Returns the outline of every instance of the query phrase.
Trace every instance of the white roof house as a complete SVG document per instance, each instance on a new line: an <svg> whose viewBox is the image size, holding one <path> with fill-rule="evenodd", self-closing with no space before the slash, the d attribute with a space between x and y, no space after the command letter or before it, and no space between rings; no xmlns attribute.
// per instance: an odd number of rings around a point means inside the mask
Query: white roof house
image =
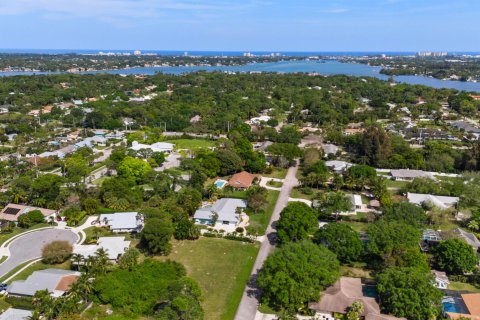
<svg viewBox="0 0 480 320"><path fill-rule="evenodd" d="M325 155L327 155L331 154L336 155L338 153L339 149L339 147L333 144L322 144L322 148L324 152Z"/></svg>
<svg viewBox="0 0 480 320"><path fill-rule="evenodd" d="M32 311L28 310L18 309L14 308L10 308L3 312L0 316L0 320L25 320L29 319L32 315Z"/></svg>
<svg viewBox="0 0 480 320"><path fill-rule="evenodd" d="M165 152L169 153L173 151L175 144L168 143L164 142L158 142L150 145L146 144L142 144L137 141L133 141L132 146L129 148L136 151L138 151L142 149L149 149L153 152Z"/></svg>
<svg viewBox="0 0 480 320"><path fill-rule="evenodd" d="M252 125L260 124L260 123L269 121L271 118L271 117L267 115L263 115L261 116L252 118L247 122Z"/></svg>
<svg viewBox="0 0 480 320"><path fill-rule="evenodd" d="M137 212L117 212L119 213L105 214L100 214L99 221L100 225L109 227L111 231L118 232L139 232L143 227L143 216Z"/></svg>
<svg viewBox="0 0 480 320"><path fill-rule="evenodd" d="M354 164L343 161L337 160L333 160L329 161L326 161L325 163L328 168L336 173L341 173L345 172L349 168L353 166L353 165Z"/></svg>
<svg viewBox="0 0 480 320"><path fill-rule="evenodd" d="M100 237L95 245L74 245L73 253L81 255L86 258L91 256L95 256L96 250L103 248L107 253L110 260L115 261L129 248L131 241L125 240L125 237Z"/></svg>
<svg viewBox="0 0 480 320"><path fill-rule="evenodd" d="M437 271L438 270L433 270L430 272L434 275L435 279L435 287L437 287L439 289L447 289L449 284L450 284L449 280L445 272Z"/></svg>
<svg viewBox="0 0 480 320"><path fill-rule="evenodd" d="M422 203L428 203L437 207L441 209L447 209L455 206L459 202L459 197L437 196L438 195L425 194L411 193L407 193L407 198L409 202L418 205L422 205Z"/></svg>
<svg viewBox="0 0 480 320"><path fill-rule="evenodd" d="M240 215L238 212L238 208L242 209L246 207L246 201L241 199L227 198L223 198L218 200L212 205L207 206L203 208L198 209L195 213L194 217L196 224L209 224L213 223L213 215L215 212L218 216L217 223L228 225L237 225L240 221Z"/></svg>

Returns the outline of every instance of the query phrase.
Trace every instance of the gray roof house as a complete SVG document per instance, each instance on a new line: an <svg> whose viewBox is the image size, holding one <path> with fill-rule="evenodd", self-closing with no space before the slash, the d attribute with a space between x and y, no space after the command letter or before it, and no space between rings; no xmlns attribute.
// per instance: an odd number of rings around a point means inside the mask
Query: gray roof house
<svg viewBox="0 0 480 320"><path fill-rule="evenodd" d="M13 308L9 308L4 312L0 315L0 320L25 320L29 319L32 315L32 311Z"/></svg>
<svg viewBox="0 0 480 320"><path fill-rule="evenodd" d="M476 250L478 250L480 247L480 242L476 237L474 234L464 231L463 229L458 228L453 231L463 239Z"/></svg>
<svg viewBox="0 0 480 320"><path fill-rule="evenodd" d="M435 180L435 177L429 172L424 171L420 170L400 169L396 170L391 170L390 174L394 180L406 180L406 181L415 179L416 178L428 178L434 180Z"/></svg>
<svg viewBox="0 0 480 320"><path fill-rule="evenodd" d="M100 214L99 221L100 225L109 227L111 231L116 232L139 232L143 228L144 220L142 215L137 212L116 212L118 213L106 214Z"/></svg>
<svg viewBox="0 0 480 320"><path fill-rule="evenodd" d="M455 206L459 201L459 197L437 196L438 195L425 194L411 193L407 193L407 198L410 203L418 205L422 205L423 203L427 203L441 209L447 209Z"/></svg>
<svg viewBox="0 0 480 320"><path fill-rule="evenodd" d="M8 295L13 296L33 296L38 291L46 289L53 297L57 297L61 296L70 289L71 285L80 277L81 273L76 271L57 269L50 268L52 269L47 269L33 272L26 280L13 281L7 289Z"/></svg>
<svg viewBox="0 0 480 320"><path fill-rule="evenodd" d="M213 204L197 210L194 215L195 223L200 224L213 224L213 215L215 212L218 216L217 223L227 225L237 225L240 221L240 216L237 209L239 208L241 209L246 208L246 201L241 199L227 198L223 198L218 200Z"/></svg>

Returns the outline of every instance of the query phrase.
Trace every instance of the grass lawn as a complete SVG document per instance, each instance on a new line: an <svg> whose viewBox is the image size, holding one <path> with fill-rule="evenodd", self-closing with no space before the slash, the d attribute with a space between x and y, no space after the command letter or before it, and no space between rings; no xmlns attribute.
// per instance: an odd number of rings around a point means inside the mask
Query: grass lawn
<svg viewBox="0 0 480 320"><path fill-rule="evenodd" d="M6 259L7 261L8 256L2 256L0 259L0 264L4 262Z"/></svg>
<svg viewBox="0 0 480 320"><path fill-rule="evenodd" d="M97 186L101 186L104 181L110 178L110 177L105 176L103 177L102 177L98 179L92 181L92 184Z"/></svg>
<svg viewBox="0 0 480 320"><path fill-rule="evenodd" d="M279 181L270 180L267 182L267 186L269 186L277 188L281 188L283 184L283 183Z"/></svg>
<svg viewBox="0 0 480 320"><path fill-rule="evenodd" d="M213 320L218 319L233 319L258 252L259 244L251 244L223 239L201 237L201 238L195 241L172 241L173 249L171 254L167 257L156 257L160 260L166 260L168 259L180 262L186 267L188 275L198 282L202 290L204 297L202 304L205 312L205 319Z"/></svg>
<svg viewBox="0 0 480 320"><path fill-rule="evenodd" d="M264 235L271 217L280 192L278 191L269 190L267 200L268 198L268 205L263 213L259 213L255 214L253 213L249 214L250 220L249 219L250 226L259 231L259 235Z"/></svg>
<svg viewBox="0 0 480 320"><path fill-rule="evenodd" d="M9 304L5 301L3 297L1 298L0 299L0 311L3 311L8 309L9 307L10 309L10 304Z"/></svg>
<svg viewBox="0 0 480 320"><path fill-rule="evenodd" d="M301 199L312 200L316 196L318 192L315 190L311 190L314 192L311 194L307 194L303 193L300 189L296 188L293 188L293 189L290 196L292 198Z"/></svg>
<svg viewBox="0 0 480 320"><path fill-rule="evenodd" d="M407 181L397 181L389 179L385 179L385 183L388 188L399 188L399 189L404 187L410 183Z"/></svg>
<svg viewBox="0 0 480 320"><path fill-rule="evenodd" d="M354 221L340 221L340 223L343 223L348 225L353 229L358 232L365 231L367 226L367 224L365 223Z"/></svg>
<svg viewBox="0 0 480 320"><path fill-rule="evenodd" d="M371 279L373 278L369 271L359 267L345 266L341 266L341 274L342 276L360 278L364 278Z"/></svg>
<svg viewBox="0 0 480 320"><path fill-rule="evenodd" d="M450 290L463 291L470 291L476 293L480 293L480 289L470 284L466 283L458 282L453 282L453 281L448 285L448 289Z"/></svg>
<svg viewBox="0 0 480 320"><path fill-rule="evenodd" d="M52 226L46 223L42 223L33 226L27 229L23 229L18 227L13 230L12 232L8 233L4 233L0 234L0 245L1 245L7 241L9 239L15 236L24 232L41 228L45 227L49 227Z"/></svg>
<svg viewBox="0 0 480 320"><path fill-rule="evenodd" d="M36 263L33 264L21 272L9 281L10 283L17 280L24 280L29 276L35 271L43 270L51 268L61 269L66 270L70 270L70 267L71 263L68 259L67 261L61 264L57 264L49 265L51 264L46 264L40 261Z"/></svg>
<svg viewBox="0 0 480 320"><path fill-rule="evenodd" d="M247 194L246 191L239 190L235 190L233 191L223 191L223 193L224 197L235 198L241 199L245 199L247 198Z"/></svg>
<svg viewBox="0 0 480 320"><path fill-rule="evenodd" d="M262 174L263 176L272 178L283 179L286 177L288 170L289 169L283 168L273 168L272 172L269 174Z"/></svg>
<svg viewBox="0 0 480 320"><path fill-rule="evenodd" d="M213 141L201 139L176 139L172 140L168 140L164 142L166 142L174 144L176 149L190 149L190 150L206 148L211 147L215 145L215 142Z"/></svg>

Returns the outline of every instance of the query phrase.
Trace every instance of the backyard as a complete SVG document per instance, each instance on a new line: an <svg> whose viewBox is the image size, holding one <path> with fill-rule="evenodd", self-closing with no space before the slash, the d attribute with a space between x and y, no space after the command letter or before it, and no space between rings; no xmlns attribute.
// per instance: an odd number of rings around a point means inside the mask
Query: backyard
<svg viewBox="0 0 480 320"><path fill-rule="evenodd" d="M249 213L249 227L247 227L247 231L249 228L257 230L258 234L261 235L265 234L266 230L272 214L279 195L279 191L268 190L268 204L264 211L256 214L254 213Z"/></svg>
<svg viewBox="0 0 480 320"><path fill-rule="evenodd" d="M216 143L213 141L201 139L174 139L172 140L168 140L164 142L166 142L174 144L176 149L187 149L192 150L213 147Z"/></svg>
<svg viewBox="0 0 480 320"><path fill-rule="evenodd" d="M259 244L252 244L222 239L203 237L195 241L174 241L172 253L167 257L156 257L160 260L166 260L168 259L180 262L185 266L189 275L198 282L204 295L204 300L202 304L205 312L205 319L233 319L237 307L241 299L245 285L247 281L259 248Z"/></svg>

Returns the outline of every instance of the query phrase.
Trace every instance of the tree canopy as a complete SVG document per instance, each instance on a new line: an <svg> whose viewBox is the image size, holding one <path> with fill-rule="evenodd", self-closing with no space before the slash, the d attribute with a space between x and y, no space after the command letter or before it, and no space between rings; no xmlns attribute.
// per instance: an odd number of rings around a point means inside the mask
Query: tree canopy
<svg viewBox="0 0 480 320"><path fill-rule="evenodd" d="M317 212L302 202L290 202L282 211L276 227L278 240L282 244L290 242L300 241L308 238L318 226Z"/></svg>

